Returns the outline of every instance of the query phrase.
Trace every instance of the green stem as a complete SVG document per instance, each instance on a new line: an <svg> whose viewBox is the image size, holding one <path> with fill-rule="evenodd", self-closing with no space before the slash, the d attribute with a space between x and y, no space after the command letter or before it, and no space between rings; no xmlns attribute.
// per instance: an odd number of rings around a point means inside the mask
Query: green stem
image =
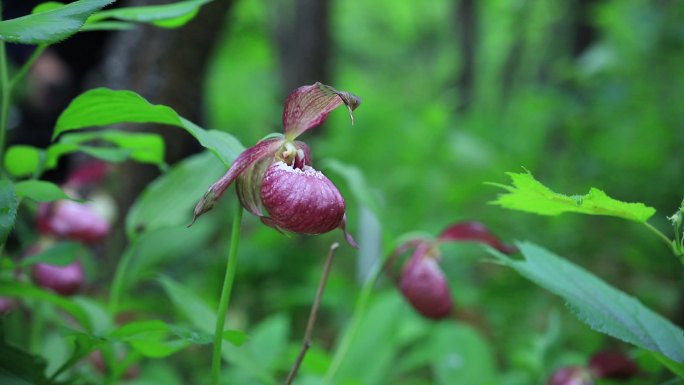
<svg viewBox="0 0 684 385"><path fill-rule="evenodd" d="M38 45L30 57L13 77L9 81L8 86L10 93L27 73L33 64L36 60L43 52L48 46L47 44Z"/></svg>
<svg viewBox="0 0 684 385"><path fill-rule="evenodd" d="M39 301L34 304L32 311L32 316L31 328L29 338L29 343L30 351L35 354L41 354L42 344L42 335L44 323L45 304Z"/></svg>
<svg viewBox="0 0 684 385"><path fill-rule="evenodd" d="M675 255L678 255L678 251L677 249L669 238L656 228L647 222L643 222L643 224L657 236L664 242L665 242L669 249L672 250Z"/></svg>
<svg viewBox="0 0 684 385"><path fill-rule="evenodd" d="M113 321L117 313L123 287L124 283L125 275L132 259L135 254L135 249L134 245L131 245L119 261L117 265L110 292L109 305L109 315Z"/></svg>
<svg viewBox="0 0 684 385"><path fill-rule="evenodd" d="M325 385L332 384L335 376L346 356L359 330L363 318L367 309L371 294L385 262L381 262L372 270L362 288L359 297L355 306L353 316L349 326L344 335L337 349L334 354L332 361L327 371L322 383Z"/></svg>
<svg viewBox="0 0 684 385"><path fill-rule="evenodd" d="M0 174L4 173L4 154L5 140L7 128L9 105L10 90L8 82L7 60L4 41L0 41ZM0 20L2 20L2 5L0 1Z"/></svg>
<svg viewBox="0 0 684 385"><path fill-rule="evenodd" d="M226 315L227 312L237 265L237 254L242 214L243 210L239 201L237 201L237 205L232 227L228 259L218 309L213 347L212 364L211 370L212 374L212 385L218 385L220 380L223 334Z"/></svg>

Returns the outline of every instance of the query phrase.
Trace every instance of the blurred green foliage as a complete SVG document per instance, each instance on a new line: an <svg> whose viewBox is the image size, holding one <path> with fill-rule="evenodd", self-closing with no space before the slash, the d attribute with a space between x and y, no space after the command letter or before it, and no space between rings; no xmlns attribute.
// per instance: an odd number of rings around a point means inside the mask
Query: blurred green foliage
<svg viewBox="0 0 684 385"><path fill-rule="evenodd" d="M444 245L442 264L455 298L458 320L434 322L422 318L404 301L389 279L381 277L373 289L367 312L354 323L353 314L365 271L359 272L364 252L376 260L393 248L396 237L416 231L435 235L451 222L471 218L485 223L505 240L528 240L554 251L640 299L648 307L681 325L682 281L680 264L644 226L612 218L571 215L550 218L509 211L490 204L501 191L484 182L507 183L506 173L528 169L549 189L582 195L593 186L624 202L642 202L658 211L650 222L670 236L668 220L684 196L682 149L684 144L684 2L674 1L618 0L587 2L564 0L530 1L489 0L474 2L472 89L466 91L458 80L469 58L464 57L457 12L458 0L419 2L333 0L331 4L331 86L360 95L363 101L351 127L345 110L335 110L324 125L301 138L310 144L315 163L339 186L347 202L348 225L353 234L377 238L378 250L340 248L326 289L312 347L302 365L296 384L320 384L331 366L338 365L333 385L495 385L524 385L544 382L554 367L584 363L593 352L607 348L629 350L651 378L631 382L644 385L663 368L651 356L589 329L567 312L561 301L507 269L481 260L487 255L478 245ZM225 165L206 153L187 158L150 185L127 216L129 265L119 281L121 300L106 310L104 288L68 303L16 283L7 292L29 290L29 300L45 300L61 307L99 332L108 330L112 308L153 331L151 352L145 341L126 352L110 350L135 363L141 356L170 354L176 348L191 346L163 362L145 361L141 376L128 384L206 384L210 349L192 345L212 331L226 259L234 194L229 191L213 211L188 230L189 212L210 182L220 174ZM279 384L295 360L328 246L342 239L339 231L315 237L285 236L246 214L242 230L237 277L226 328L247 333L245 344L224 344L225 383ZM274 33L275 2L236 1L206 75L206 128L231 133L247 148L268 133L281 131L281 113L285 95ZM52 374L72 349L59 330L46 327L48 335L40 349ZM8 330L20 330L7 341L35 340L22 325L22 315L14 313L5 319ZM359 328L344 360L336 364L336 352L351 323ZM209 131L204 138L233 150L241 148L223 132ZM204 131L177 116L174 124L195 133ZM92 368L76 367L85 378L99 379ZM378 217L381 230L376 235L366 209ZM593 32L589 38L577 37L579 23ZM58 318L55 308L45 308L48 317ZM9 189L5 201L17 200Z"/></svg>
<svg viewBox="0 0 684 385"><path fill-rule="evenodd" d="M666 217L676 210L684 194L682 150L684 143L684 72L684 4L674 1L619 0L590 3L581 14L578 2L564 0L511 2L500 0L476 2L475 54L472 98L464 109L458 78L465 62L460 50L456 13L458 1L402 2L383 0L362 3L340 0L331 3L333 86L359 95L363 99L352 128L344 111L335 111L317 133L304 138L311 145L314 159L332 158L359 168L372 188L382 193L380 219L386 241L408 231L437 232L452 221L471 218L485 222L506 239L529 239L575 261L672 319L682 292L680 265L653 235L636 225L614 219L572 216L549 218L502 210L489 204L500 192L482 182L506 182L505 172L529 169L551 189L581 195L594 186L623 201L643 202L658 209L652 223L670 235ZM480 248L449 245L443 262L458 305L484 317L501 374L500 383L522 384L540 380L552 366L579 361L612 342L575 321L557 300L508 271L478 263ZM280 130L280 114L285 93L278 78L278 54L271 38L273 14L268 2L237 2L206 80L209 126L233 133L247 146L268 133ZM248 220L246 248L242 249L237 294L251 298L241 302L251 320L280 311L294 313L302 330L302 318L320 270L326 245L339 234L289 240ZM354 251L343 249L335 267L341 275L333 279L323 302L332 322L342 328L350 309ZM353 232L361 229L359 205L338 174L327 172L347 196L349 222ZM550 314L563 315L556 322L563 331L542 349L537 345L549 326ZM594 33L580 52L575 45L577 23L586 24ZM323 326L320 335L323 344L338 333ZM378 290L392 292L392 287L385 281ZM436 333L444 326L423 325ZM424 383L406 376L405 384ZM427 377L438 382L439 371ZM363 384L388 382L367 380Z"/></svg>

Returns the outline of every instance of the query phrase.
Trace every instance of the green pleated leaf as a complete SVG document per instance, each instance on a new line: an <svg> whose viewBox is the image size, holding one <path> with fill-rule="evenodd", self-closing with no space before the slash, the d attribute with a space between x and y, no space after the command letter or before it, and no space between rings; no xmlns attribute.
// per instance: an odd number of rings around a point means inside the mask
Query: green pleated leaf
<svg viewBox="0 0 684 385"><path fill-rule="evenodd" d="M246 333L236 330L225 330L223 334L223 339L229 342L235 346L238 347L244 344L248 337Z"/></svg>
<svg viewBox="0 0 684 385"><path fill-rule="evenodd" d="M129 22L151 23L158 26L168 28L176 28L182 26L195 17L198 12L200 7L214 0L187 0L169 4L132 7L121 8L103 11L94 14L88 21L88 23L110 19L114 19Z"/></svg>
<svg viewBox="0 0 684 385"><path fill-rule="evenodd" d="M593 188L585 195L568 196L554 192L535 179L531 173L507 173L512 181L512 186L490 183L508 191L508 193L500 195L492 203L505 208L534 213L542 215L556 216L566 212L571 212L594 215L614 216L638 222L645 222L655 213L655 209L640 203L629 203L615 200L599 189Z"/></svg>
<svg viewBox="0 0 684 385"><path fill-rule="evenodd" d="M35 147L26 145L15 145L8 148L5 154L5 166L7 171L14 177L22 177L34 175L40 168L43 156L43 151Z"/></svg>
<svg viewBox="0 0 684 385"><path fill-rule="evenodd" d="M22 259L18 266L24 268L25 268L37 263L48 263L52 265L63 266L72 263L77 257L85 255L89 253L81 243L68 241L63 241L46 248L38 253L34 254Z"/></svg>
<svg viewBox="0 0 684 385"><path fill-rule="evenodd" d="M137 321L124 325L112 333L109 337L114 340L126 342L134 349L145 356L158 358L170 355L186 347L188 343L177 338L171 338L170 327L165 322L158 320L151 320L147 321Z"/></svg>
<svg viewBox="0 0 684 385"><path fill-rule="evenodd" d="M75 302L69 299L45 290L27 284L15 282L0 282L0 296L23 298L29 298L47 302L59 307L68 313L86 329L91 330L92 328L88 314Z"/></svg>
<svg viewBox="0 0 684 385"><path fill-rule="evenodd" d="M588 325L593 329L642 348L662 354L675 362L684 362L684 331L660 315L647 308L637 299L618 290L584 269L536 245L529 243L519 243L519 248L525 258L524 260L514 260L492 249L490 251L499 261L512 268L528 279L547 290L563 298L568 306L577 318Z"/></svg>
<svg viewBox="0 0 684 385"><path fill-rule="evenodd" d="M4 339L0 339L0 384L11 385L22 385L43 384L48 383L45 373L47 365L43 358L29 353L17 347L7 344Z"/></svg>
<svg viewBox="0 0 684 385"><path fill-rule="evenodd" d="M162 276L159 281L178 312L184 316L194 327L206 333L214 333L216 320L216 314L201 298L187 288L168 277Z"/></svg>
<svg viewBox="0 0 684 385"><path fill-rule="evenodd" d="M114 31L129 30L135 28L137 24L127 22L109 21L101 21L103 22L86 23L81 29L81 31Z"/></svg>
<svg viewBox="0 0 684 385"><path fill-rule="evenodd" d="M369 186L362 172L355 166L349 165L334 159L327 159L322 162L322 168L331 170L344 178L350 190L358 201L369 209L375 214L379 216L382 212L377 192Z"/></svg>
<svg viewBox="0 0 684 385"><path fill-rule="evenodd" d="M155 123L181 126L180 118L174 110L167 106L151 104L139 95L131 91L121 91L104 88L97 88L85 92L74 99L58 118L53 135L53 140L62 133L68 131L88 127L102 126L120 123Z"/></svg>
<svg viewBox="0 0 684 385"><path fill-rule="evenodd" d="M126 231L129 238L133 239L140 235L160 228L186 225L191 222L193 210L197 200L204 192L207 186L220 177L226 170L224 165L208 152L204 152L181 161L167 172L148 185L130 209L126 219Z"/></svg>
<svg viewBox="0 0 684 385"><path fill-rule="evenodd" d="M208 149L223 162L228 167L244 148L236 139L227 140L225 133L219 133L205 130L180 116L172 108L162 105L153 105L139 95L130 91L120 91L103 88L98 88L86 92L75 98L59 117L53 135L53 139L65 132L90 127L103 126L122 123L153 123L170 125L182 128L196 138L201 145Z"/></svg>
<svg viewBox="0 0 684 385"><path fill-rule="evenodd" d="M18 203L14 185L8 179L2 179L0 182L0 245L3 245L12 229L16 218L17 208Z"/></svg>
<svg viewBox="0 0 684 385"><path fill-rule="evenodd" d="M118 130L99 130L92 132L86 132L72 133L61 137L60 143L65 144L80 144L97 140L113 145L120 149L125 151L131 159L141 163L155 164L160 166L164 164L164 159L165 145L161 136L154 133L148 133L130 132Z"/></svg>
<svg viewBox="0 0 684 385"><path fill-rule="evenodd" d="M60 187L53 183L39 180L28 180L26 181L22 181L15 184L16 193L17 197L28 198L38 202L49 202L64 199L71 199Z"/></svg>
<svg viewBox="0 0 684 385"><path fill-rule="evenodd" d="M62 40L74 34L80 30L90 15L115 1L113 0L81 0L65 5L59 6L54 2L30 15L0 22L0 40L14 43L33 44L51 44Z"/></svg>

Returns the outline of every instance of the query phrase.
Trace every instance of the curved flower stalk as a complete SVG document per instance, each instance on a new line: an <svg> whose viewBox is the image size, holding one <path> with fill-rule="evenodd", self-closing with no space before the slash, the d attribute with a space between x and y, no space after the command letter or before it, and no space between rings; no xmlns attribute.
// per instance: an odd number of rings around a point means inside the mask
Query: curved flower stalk
<svg viewBox="0 0 684 385"><path fill-rule="evenodd" d="M322 123L327 117L329 112L343 104L347 107L353 124L353 111L360 103L358 97L317 82L312 85L299 87L288 96L283 113L284 134L271 135L240 154L224 176L211 185L194 209L193 223L200 216L213 208L226 189L235 181L237 194L242 206L254 215L260 217L263 223L280 231L290 231L302 234L322 234L337 228L343 229L348 244L357 245L346 229L345 202L336 186L324 175L312 167L310 148L304 142L294 140L308 130Z"/></svg>
<svg viewBox="0 0 684 385"><path fill-rule="evenodd" d="M436 320L445 319L451 315L453 308L453 301L448 281L439 264L441 257L440 244L447 242L473 241L487 244L506 254L511 254L517 252L516 248L506 244L490 232L485 225L474 221L467 221L454 224L448 227L435 239L428 237L413 237L400 244L389 257L385 270L394 277L397 286L406 300L411 304L413 308L425 317ZM405 262L399 275L395 275L392 271L392 265L397 257L409 250L413 250L411 255Z"/></svg>

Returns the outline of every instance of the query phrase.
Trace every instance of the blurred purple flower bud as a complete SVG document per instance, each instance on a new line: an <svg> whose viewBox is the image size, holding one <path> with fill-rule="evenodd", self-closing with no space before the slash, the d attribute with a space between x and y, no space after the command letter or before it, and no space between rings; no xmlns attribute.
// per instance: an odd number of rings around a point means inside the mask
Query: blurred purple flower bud
<svg viewBox="0 0 684 385"><path fill-rule="evenodd" d="M562 367L556 370L549 378L547 385L592 385L595 383L586 368L579 366L571 366L569 367Z"/></svg>
<svg viewBox="0 0 684 385"><path fill-rule="evenodd" d="M84 283L84 271L80 262L76 261L64 266L51 265L44 263L38 263L32 266L32 274L34 282L39 286L50 289L59 294L66 296L73 295L81 289Z"/></svg>
<svg viewBox="0 0 684 385"><path fill-rule="evenodd" d="M92 160L82 164L76 168L70 173L64 186L71 189L79 189L91 185L96 185L102 182L110 170L109 164L99 160Z"/></svg>
<svg viewBox="0 0 684 385"><path fill-rule="evenodd" d="M41 232L61 238L76 240L87 243L91 243L99 241L106 237L109 233L110 229L110 225L94 208L87 204L66 200L41 204L38 211L38 227Z"/></svg>
<svg viewBox="0 0 684 385"><path fill-rule="evenodd" d="M619 379L624 380L633 378L639 374L639 369L636 363L622 352L616 351L602 351L595 354L590 358L588 366L591 372L598 378Z"/></svg>
<svg viewBox="0 0 684 385"><path fill-rule="evenodd" d="M448 317L452 313L453 302L447 280L437 262L437 256L431 254L432 245L427 242L421 242L416 248L413 254L405 264L398 282L399 289L412 306L425 317L438 320Z"/></svg>
<svg viewBox="0 0 684 385"><path fill-rule="evenodd" d="M17 307L17 301L15 298L1 297L0 298L0 315L4 315L9 313Z"/></svg>

